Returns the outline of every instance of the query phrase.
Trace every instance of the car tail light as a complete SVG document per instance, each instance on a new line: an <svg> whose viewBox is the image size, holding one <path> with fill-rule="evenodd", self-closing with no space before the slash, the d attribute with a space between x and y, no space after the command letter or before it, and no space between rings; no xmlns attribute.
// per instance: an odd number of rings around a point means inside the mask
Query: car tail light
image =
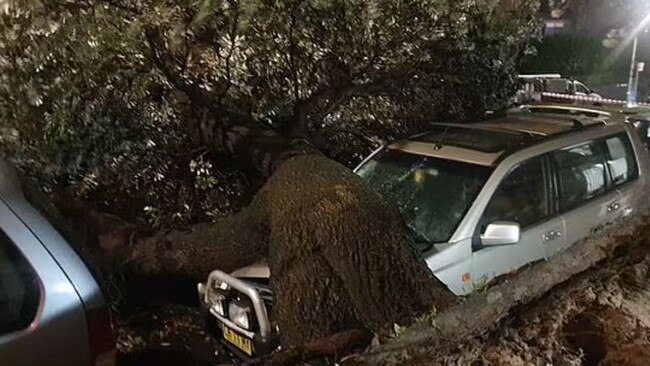
<svg viewBox="0 0 650 366"><path fill-rule="evenodd" d="M92 366L114 366L115 360L115 347L116 345L109 311L106 305L86 312L86 317L89 345L90 347Z"/></svg>

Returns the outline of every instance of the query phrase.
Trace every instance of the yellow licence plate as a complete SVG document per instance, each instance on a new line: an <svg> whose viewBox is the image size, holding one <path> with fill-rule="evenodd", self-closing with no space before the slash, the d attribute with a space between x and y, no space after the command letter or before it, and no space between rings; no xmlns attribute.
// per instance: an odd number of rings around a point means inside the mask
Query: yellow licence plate
<svg viewBox="0 0 650 366"><path fill-rule="evenodd" d="M222 324L222 329L224 337L227 341L234 345L245 353L252 356L253 349L251 340L240 335L233 330Z"/></svg>

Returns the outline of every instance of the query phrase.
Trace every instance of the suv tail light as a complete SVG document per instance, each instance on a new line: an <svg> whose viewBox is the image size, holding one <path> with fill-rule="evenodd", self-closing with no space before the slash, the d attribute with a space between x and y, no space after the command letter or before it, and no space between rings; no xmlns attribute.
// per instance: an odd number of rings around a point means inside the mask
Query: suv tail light
<svg viewBox="0 0 650 366"><path fill-rule="evenodd" d="M114 366L115 362L115 349L116 345L109 310L105 305L86 312L86 317L88 336L92 365L95 366Z"/></svg>

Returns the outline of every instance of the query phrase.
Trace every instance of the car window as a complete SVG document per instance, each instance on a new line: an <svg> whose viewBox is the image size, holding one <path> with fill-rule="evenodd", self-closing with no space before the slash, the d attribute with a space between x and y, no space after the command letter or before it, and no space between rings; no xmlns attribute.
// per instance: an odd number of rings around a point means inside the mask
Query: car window
<svg viewBox="0 0 650 366"><path fill-rule="evenodd" d="M415 234L416 244L424 250L428 249L432 243L446 243L451 237L492 172L492 168L461 162L417 155L394 150L386 150L371 159L358 169L357 173L372 187L387 199L395 203L405 217L405 221Z"/></svg>
<svg viewBox="0 0 650 366"><path fill-rule="evenodd" d="M546 91L548 92L559 93L566 93L570 92L571 88L570 87L570 82L565 79L550 79L546 81Z"/></svg>
<svg viewBox="0 0 650 366"><path fill-rule="evenodd" d="M575 82L575 83L576 92L587 94L591 93L590 92L588 88L583 84L578 82Z"/></svg>
<svg viewBox="0 0 650 366"><path fill-rule="evenodd" d="M549 191L543 168L543 158L539 157L524 163L513 170L501 183L492 197L481 220L483 228L489 224L498 221L504 221L517 222L523 228L541 221L549 216L551 212L549 202Z"/></svg>
<svg viewBox="0 0 650 366"><path fill-rule="evenodd" d="M38 308L40 292L37 278L28 262L26 260L4 232L0 231L0 336L6 334L24 329L30 325L35 318Z"/></svg>
<svg viewBox="0 0 650 366"><path fill-rule="evenodd" d="M607 167L609 171L612 183L616 186L626 183L638 177L638 168L633 149L627 135L622 134L613 137L607 138L605 142L607 149Z"/></svg>
<svg viewBox="0 0 650 366"><path fill-rule="evenodd" d="M560 200L562 209L570 209L579 205L583 202L595 197L606 191L606 179L604 161L605 160L598 148L597 143L593 141L581 145L557 151L552 154L555 161L558 173L560 192Z"/></svg>

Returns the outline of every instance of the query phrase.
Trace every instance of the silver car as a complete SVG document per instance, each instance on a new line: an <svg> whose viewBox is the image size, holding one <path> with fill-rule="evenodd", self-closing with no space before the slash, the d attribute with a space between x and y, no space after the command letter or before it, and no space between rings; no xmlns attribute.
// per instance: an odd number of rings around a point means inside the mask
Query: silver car
<svg viewBox="0 0 650 366"><path fill-rule="evenodd" d="M355 171L369 184L400 208L415 237L415 243L432 272L457 295L469 294L499 276L513 272L527 264L547 259L589 235L597 228L635 212L648 187L650 174L650 158L632 125L624 122L615 122L605 114L583 109L567 113L566 107L522 107L488 121L471 124L436 123L428 132L389 144L369 156ZM272 274L263 262L228 274L217 270L211 273L205 284L199 284L199 291L208 322L217 336L238 355L247 358L258 356L278 344L278 331L268 319L273 299L268 280Z"/></svg>
<svg viewBox="0 0 650 366"><path fill-rule="evenodd" d="M108 309L97 283L82 260L53 226L27 201L12 169L0 158L0 365L5 366L33 366L37 365L60 366L110 366L115 364L115 341Z"/></svg>

